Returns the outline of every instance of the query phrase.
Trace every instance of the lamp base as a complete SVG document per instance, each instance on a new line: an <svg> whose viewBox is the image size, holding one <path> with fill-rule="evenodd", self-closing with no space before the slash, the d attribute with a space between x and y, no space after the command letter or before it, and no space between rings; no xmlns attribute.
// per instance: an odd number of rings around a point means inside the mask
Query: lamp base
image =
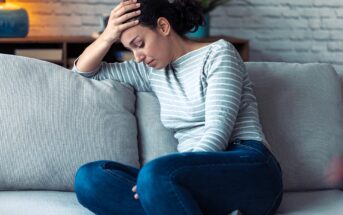
<svg viewBox="0 0 343 215"><path fill-rule="evenodd" d="M16 9L14 10L0 10L0 37L26 37L28 33L29 29L29 25L28 14L25 9Z"/></svg>

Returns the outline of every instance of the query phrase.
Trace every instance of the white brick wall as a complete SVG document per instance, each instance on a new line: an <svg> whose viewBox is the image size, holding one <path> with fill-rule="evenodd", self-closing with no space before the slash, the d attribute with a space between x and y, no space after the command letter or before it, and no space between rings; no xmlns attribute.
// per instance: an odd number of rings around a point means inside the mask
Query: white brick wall
<svg viewBox="0 0 343 215"><path fill-rule="evenodd" d="M250 57L252 61L276 61L299 62L324 62L333 64L338 72L343 73L343 0L337 0L244 0L234 0L223 7L218 8L211 13L211 34L226 34L250 39L251 50Z"/></svg>
<svg viewBox="0 0 343 215"><path fill-rule="evenodd" d="M343 73L343 0L337 0L233 0L226 5L219 7L211 13L211 35L225 34L250 39L250 57L252 61L276 61L299 62L325 62L333 64L339 73ZM107 13L121 0L6 0L10 2L16 3L28 9L30 16L30 35L88 35L97 30L100 16Z"/></svg>
<svg viewBox="0 0 343 215"><path fill-rule="evenodd" d="M89 35L93 32L98 30L100 19L103 14L109 14L112 8L121 1L119 0L6 0L9 2L22 6L28 10L30 18L30 29L29 34L30 36L45 35Z"/></svg>

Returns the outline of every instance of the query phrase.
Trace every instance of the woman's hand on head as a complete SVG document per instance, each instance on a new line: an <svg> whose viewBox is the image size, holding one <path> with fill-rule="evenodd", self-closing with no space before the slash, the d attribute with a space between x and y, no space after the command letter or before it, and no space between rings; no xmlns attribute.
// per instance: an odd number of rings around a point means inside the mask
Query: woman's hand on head
<svg viewBox="0 0 343 215"><path fill-rule="evenodd" d="M128 1L123 1L114 8L111 12L108 22L107 26L101 36L106 41L110 43L113 43L119 40L121 33L125 30L138 24L138 20L129 20L141 14L139 9L140 5L137 1L138 0L126 0Z"/></svg>

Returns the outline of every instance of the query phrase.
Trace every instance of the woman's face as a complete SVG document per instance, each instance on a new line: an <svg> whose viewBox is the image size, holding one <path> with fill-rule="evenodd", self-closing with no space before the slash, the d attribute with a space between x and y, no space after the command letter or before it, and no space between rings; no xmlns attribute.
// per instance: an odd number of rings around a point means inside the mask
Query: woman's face
<svg viewBox="0 0 343 215"><path fill-rule="evenodd" d="M168 41L167 37L161 35L156 29L156 31L144 26L140 25L135 26L130 28L124 31L121 36L121 41L125 47L129 49L134 53L135 59L138 63L142 61L150 67L157 69L162 69L166 67L172 60L170 43Z"/></svg>

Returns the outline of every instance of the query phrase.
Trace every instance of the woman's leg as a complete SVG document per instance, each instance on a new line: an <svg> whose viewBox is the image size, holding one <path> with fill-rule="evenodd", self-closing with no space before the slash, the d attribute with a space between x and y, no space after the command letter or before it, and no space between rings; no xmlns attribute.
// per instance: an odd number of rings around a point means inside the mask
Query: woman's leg
<svg viewBox="0 0 343 215"><path fill-rule="evenodd" d="M219 152L203 152L175 153L158 158L147 163L141 170L138 176L137 183L137 190L142 205L147 214L152 215L184 215L198 215L202 214L209 215L226 215L237 209L241 211L243 215L270 215L274 213L280 204L282 196L282 181L281 170L277 162L270 152L260 142L254 141L240 141L230 147L229 151Z"/></svg>
<svg viewBox="0 0 343 215"><path fill-rule="evenodd" d="M145 215L144 211L139 201L134 198L131 189L135 185L139 169L135 168L111 161L95 161L81 166L77 172L75 179L75 191L79 202L85 207L96 214L101 215Z"/></svg>

